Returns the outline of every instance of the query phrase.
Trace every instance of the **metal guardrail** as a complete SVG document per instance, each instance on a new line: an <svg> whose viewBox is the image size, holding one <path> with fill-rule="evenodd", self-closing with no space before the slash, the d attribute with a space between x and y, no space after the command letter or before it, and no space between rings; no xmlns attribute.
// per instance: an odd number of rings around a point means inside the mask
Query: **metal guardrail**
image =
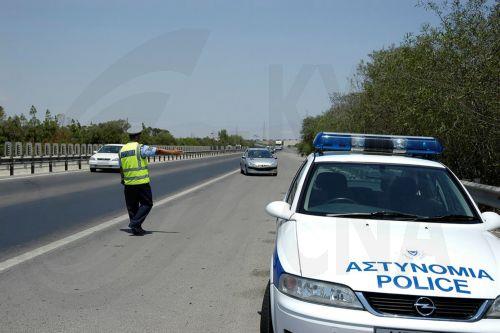
<svg viewBox="0 0 500 333"><path fill-rule="evenodd" d="M78 144L56 143L37 143L5 142L3 151L5 156L0 157L0 169L5 168L9 170L9 174L13 176L17 166L22 165L26 168L29 164L31 173L34 174L37 167L42 167L48 164L48 171L52 172L55 164L64 163L64 170L67 171L69 163L77 163L78 169L82 169L82 164L88 164L90 156L104 145L100 144ZM158 146L156 147L167 149L178 149L184 152L181 156L159 156L147 159L154 161L162 161L181 159L188 159L207 156L212 156L229 153L242 151L243 148L238 148L230 146Z"/></svg>
<svg viewBox="0 0 500 333"><path fill-rule="evenodd" d="M467 181L461 181L476 202L480 204L498 209L500 209L500 187L498 187L487 185L475 183Z"/></svg>

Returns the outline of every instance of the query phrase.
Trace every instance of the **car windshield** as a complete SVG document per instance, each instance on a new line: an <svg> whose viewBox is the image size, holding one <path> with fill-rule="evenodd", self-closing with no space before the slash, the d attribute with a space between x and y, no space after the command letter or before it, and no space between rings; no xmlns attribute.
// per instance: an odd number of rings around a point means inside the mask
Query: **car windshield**
<svg viewBox="0 0 500 333"><path fill-rule="evenodd" d="M120 146L119 146L106 145L102 147L98 150L98 153L114 153L118 154L119 152L122 147Z"/></svg>
<svg viewBox="0 0 500 333"><path fill-rule="evenodd" d="M261 149L263 150L249 150L248 153L248 157L251 158L272 158L272 154L266 149L267 150Z"/></svg>
<svg viewBox="0 0 500 333"><path fill-rule="evenodd" d="M469 203L446 169L426 167L398 165L335 163L316 163L305 185L299 211L308 214L360 218L395 219L402 219L428 221L442 221L463 222L478 221Z"/></svg>

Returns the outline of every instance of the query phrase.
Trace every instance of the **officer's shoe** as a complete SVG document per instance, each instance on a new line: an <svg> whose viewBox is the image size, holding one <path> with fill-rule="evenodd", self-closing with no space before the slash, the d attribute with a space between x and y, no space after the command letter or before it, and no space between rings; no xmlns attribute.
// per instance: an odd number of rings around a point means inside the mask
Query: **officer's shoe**
<svg viewBox="0 0 500 333"><path fill-rule="evenodd" d="M145 230L141 227L143 226L139 226L137 227L140 231L141 232L144 234L147 233L147 230Z"/></svg>
<svg viewBox="0 0 500 333"><path fill-rule="evenodd" d="M134 235L139 236L140 236L145 234L145 231L140 227L132 227L131 230Z"/></svg>

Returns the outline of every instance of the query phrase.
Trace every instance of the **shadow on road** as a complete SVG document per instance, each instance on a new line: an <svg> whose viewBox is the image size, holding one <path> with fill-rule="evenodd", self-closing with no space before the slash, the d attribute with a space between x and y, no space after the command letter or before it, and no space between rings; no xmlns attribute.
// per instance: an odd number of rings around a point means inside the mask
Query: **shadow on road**
<svg viewBox="0 0 500 333"><path fill-rule="evenodd" d="M110 173L119 174L120 172L120 170L118 169L96 169L96 172L99 173Z"/></svg>
<svg viewBox="0 0 500 333"><path fill-rule="evenodd" d="M268 281L265 291L263 299L260 313L261 317L260 324L260 333L272 333L273 331L271 315L270 300L270 282Z"/></svg>
<svg viewBox="0 0 500 333"><path fill-rule="evenodd" d="M152 230L146 230L144 234L142 235L135 235L133 234L131 229L129 228L123 228L119 230L125 232L133 236L141 236L148 235L156 233L171 234L177 234L180 232L170 231Z"/></svg>

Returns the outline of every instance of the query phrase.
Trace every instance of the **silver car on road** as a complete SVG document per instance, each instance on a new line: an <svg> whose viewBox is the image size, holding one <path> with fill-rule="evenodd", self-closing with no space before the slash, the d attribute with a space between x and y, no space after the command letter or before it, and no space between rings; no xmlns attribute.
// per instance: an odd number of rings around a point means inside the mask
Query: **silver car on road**
<svg viewBox="0 0 500 333"><path fill-rule="evenodd" d="M278 174L278 163L277 159L268 149L264 148L248 148L240 159L240 169L241 173L246 175L255 174L271 174L275 176Z"/></svg>

